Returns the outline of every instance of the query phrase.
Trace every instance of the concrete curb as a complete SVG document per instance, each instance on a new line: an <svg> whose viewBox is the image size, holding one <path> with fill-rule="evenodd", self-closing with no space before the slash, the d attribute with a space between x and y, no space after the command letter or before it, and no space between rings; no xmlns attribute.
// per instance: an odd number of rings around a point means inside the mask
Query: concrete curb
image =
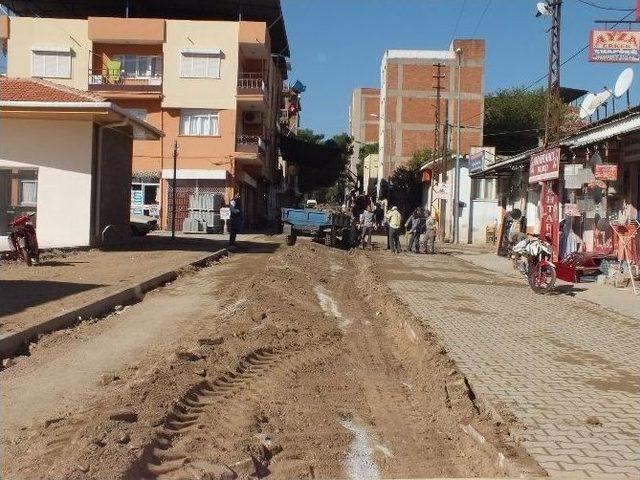
<svg viewBox="0 0 640 480"><path fill-rule="evenodd" d="M190 267L202 267L212 261L218 260L224 256L228 256L228 249L222 249L173 270L162 273L95 301L86 304L78 308L47 319L37 324L20 331L7 333L0 335L0 359L8 358L16 354L23 346L36 339L39 335L49 333L72 325L78 322L78 317L85 319L105 314L111 310L117 305L123 305L137 302L143 294L177 278L181 271Z"/></svg>

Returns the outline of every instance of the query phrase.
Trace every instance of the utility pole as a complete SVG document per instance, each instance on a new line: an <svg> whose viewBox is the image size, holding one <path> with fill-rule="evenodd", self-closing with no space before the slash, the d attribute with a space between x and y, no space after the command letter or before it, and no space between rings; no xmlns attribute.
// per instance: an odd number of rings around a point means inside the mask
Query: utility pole
<svg viewBox="0 0 640 480"><path fill-rule="evenodd" d="M456 114L457 120L456 133L456 155L454 177L454 203L453 208L454 220L453 231L454 243L459 243L459 227L460 181L461 134L461 77L462 55L463 53L461 48L456 48L456 54L458 59L456 80L457 84Z"/></svg>
<svg viewBox="0 0 640 480"><path fill-rule="evenodd" d="M547 10L551 16L552 24L550 31L550 46L548 72L548 85L545 114L545 126L544 147L547 148L551 137L557 134L559 130L557 110L557 103L560 97L560 69L561 65L560 52L560 38L561 12L562 0L547 0Z"/></svg>
<svg viewBox="0 0 640 480"><path fill-rule="evenodd" d="M174 141L173 158L173 170L172 193L172 213L171 226L172 234L171 236L172 240L175 240L176 221L176 204L177 176L177 157L178 147L177 140Z"/></svg>
<svg viewBox="0 0 640 480"><path fill-rule="evenodd" d="M433 87L436 91L435 119L434 136L434 141L433 154L437 157L440 153L440 128L441 100L442 80L446 76L442 73L442 69L445 65L439 62L433 65L437 69L437 73L433 77L436 81L436 85Z"/></svg>

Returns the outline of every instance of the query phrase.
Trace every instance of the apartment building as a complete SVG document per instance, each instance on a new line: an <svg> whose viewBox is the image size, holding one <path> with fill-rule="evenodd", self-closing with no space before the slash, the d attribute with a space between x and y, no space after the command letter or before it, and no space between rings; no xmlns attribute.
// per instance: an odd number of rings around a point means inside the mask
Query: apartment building
<svg viewBox="0 0 640 480"><path fill-rule="evenodd" d="M455 39L449 49L440 51L420 50L389 50L384 53L381 66L380 125L379 134L380 152L384 178L388 178L398 166L404 165L415 151L425 148L433 149L436 129L436 105L438 80L435 76L440 75L440 115L439 142L441 146L445 140L455 149L457 140L455 128L451 128L445 136L445 123L452 127L457 124L458 75L460 79L461 154L468 154L472 146L481 146L483 138L484 100L484 73L485 45L484 40L476 39L465 40Z"/></svg>
<svg viewBox="0 0 640 480"><path fill-rule="evenodd" d="M281 52L283 40L288 53L283 27L274 48L266 21L199 20L160 18L89 17L85 18L58 18L4 17L0 22L0 39L6 43L8 76L42 78L79 89L97 93L166 133L162 140L135 140L133 148L132 211L159 216L164 229L170 225L174 166L174 149L176 145L176 225L180 228L187 213L189 195L194 192L217 193L227 201L236 193L241 193L241 203L247 225L257 223L267 218L274 205L275 192L269 191L277 171L277 129L282 103L282 86L287 74L284 58L273 54L276 46Z"/></svg>
<svg viewBox="0 0 640 480"><path fill-rule="evenodd" d="M380 88L357 88L353 90L351 102L349 108L349 132L354 141L354 152L350 164L350 170L356 174L357 169L357 163L362 145L372 143L378 142L379 128Z"/></svg>

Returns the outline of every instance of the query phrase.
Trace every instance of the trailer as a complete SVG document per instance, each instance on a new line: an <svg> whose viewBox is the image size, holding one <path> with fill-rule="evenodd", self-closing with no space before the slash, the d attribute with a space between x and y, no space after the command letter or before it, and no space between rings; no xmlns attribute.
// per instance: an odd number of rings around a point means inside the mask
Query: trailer
<svg viewBox="0 0 640 480"><path fill-rule="evenodd" d="M283 233L285 234L287 245L294 245L298 235L306 235L314 237L316 240L324 242L328 246L334 246L338 244L344 248L350 248L353 244L355 238L351 217L345 214L341 213L322 210L309 209L283 208L281 217Z"/></svg>

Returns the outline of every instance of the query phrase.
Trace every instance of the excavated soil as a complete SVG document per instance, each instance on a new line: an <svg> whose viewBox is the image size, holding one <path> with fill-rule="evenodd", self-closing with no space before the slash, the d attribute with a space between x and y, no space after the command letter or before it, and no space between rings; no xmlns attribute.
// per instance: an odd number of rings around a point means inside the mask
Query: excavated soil
<svg viewBox="0 0 640 480"><path fill-rule="evenodd" d="M505 426L478 408L466 383L431 333L376 279L368 253L340 251L300 240L296 246L279 249L264 265L217 288L220 306L162 357L139 362L118 388L73 413L25 428L14 438L4 440L3 478L114 479L118 478L207 479L230 478L360 478L502 476L504 472L497 462L499 450L518 466L540 473L519 447L510 443ZM490 442L480 443L477 435L468 435L470 425ZM188 282L188 276L174 283ZM215 275L214 267L206 274Z"/></svg>

